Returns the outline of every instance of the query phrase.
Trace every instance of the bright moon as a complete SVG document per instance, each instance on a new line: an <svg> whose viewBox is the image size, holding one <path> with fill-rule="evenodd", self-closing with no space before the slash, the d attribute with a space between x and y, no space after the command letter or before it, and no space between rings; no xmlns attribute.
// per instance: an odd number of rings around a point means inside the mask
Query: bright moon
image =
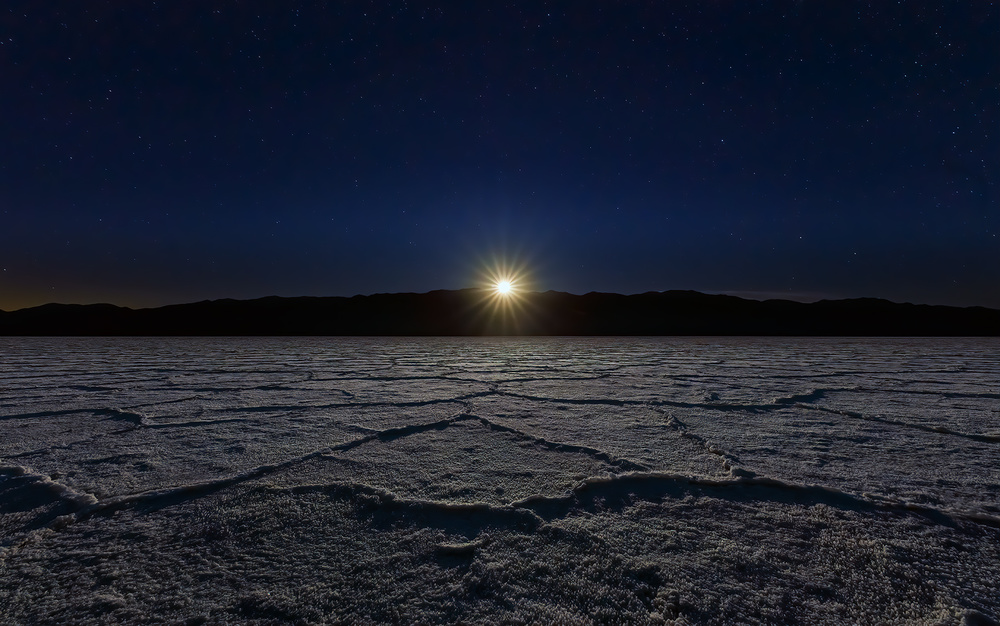
<svg viewBox="0 0 1000 626"><path fill-rule="evenodd" d="M510 281L499 281L496 286L497 292L501 294L509 294L512 288Z"/></svg>

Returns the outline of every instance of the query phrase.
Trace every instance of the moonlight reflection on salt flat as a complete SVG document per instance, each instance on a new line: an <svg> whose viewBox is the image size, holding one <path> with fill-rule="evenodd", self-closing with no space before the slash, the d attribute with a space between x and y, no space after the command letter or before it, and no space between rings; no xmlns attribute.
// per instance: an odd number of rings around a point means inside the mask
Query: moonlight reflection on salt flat
<svg viewBox="0 0 1000 626"><path fill-rule="evenodd" d="M354 339L332 338L214 339L5 339L0 339L0 615L5 622L182 621L418 622L823 623L991 623L1000 608L1000 341L976 339L782 339L640 338Z"/></svg>

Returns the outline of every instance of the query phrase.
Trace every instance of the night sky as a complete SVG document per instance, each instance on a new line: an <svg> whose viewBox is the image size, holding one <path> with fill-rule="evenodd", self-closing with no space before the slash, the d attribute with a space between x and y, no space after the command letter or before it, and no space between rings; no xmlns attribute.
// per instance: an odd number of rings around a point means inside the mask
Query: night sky
<svg viewBox="0 0 1000 626"><path fill-rule="evenodd" d="M1000 307L1000 10L995 2L569 2L333 3L16 1L0 7L0 310L57 302L149 306L230 297L367 294L472 287L500 265L519 269L522 289L632 293L675 288L805 300L868 296L915 302Z"/></svg>

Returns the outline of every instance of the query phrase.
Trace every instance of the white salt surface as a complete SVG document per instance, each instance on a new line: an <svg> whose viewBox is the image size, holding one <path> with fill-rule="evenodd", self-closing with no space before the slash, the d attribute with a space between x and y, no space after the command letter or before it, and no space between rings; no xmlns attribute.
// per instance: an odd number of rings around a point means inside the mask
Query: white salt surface
<svg viewBox="0 0 1000 626"><path fill-rule="evenodd" d="M627 338L450 339L237 338L45 339L0 338L0 623L606 623L639 624L821 623L996 624L1000 609L1000 341L977 339L718 339Z"/></svg>

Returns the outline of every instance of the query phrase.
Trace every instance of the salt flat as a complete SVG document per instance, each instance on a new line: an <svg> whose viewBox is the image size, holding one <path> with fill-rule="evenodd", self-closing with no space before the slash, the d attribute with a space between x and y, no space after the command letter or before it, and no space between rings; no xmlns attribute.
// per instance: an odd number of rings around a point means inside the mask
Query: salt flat
<svg viewBox="0 0 1000 626"><path fill-rule="evenodd" d="M586 338L0 338L0 623L440 623L847 623L994 624L1000 615L1000 339Z"/></svg>

